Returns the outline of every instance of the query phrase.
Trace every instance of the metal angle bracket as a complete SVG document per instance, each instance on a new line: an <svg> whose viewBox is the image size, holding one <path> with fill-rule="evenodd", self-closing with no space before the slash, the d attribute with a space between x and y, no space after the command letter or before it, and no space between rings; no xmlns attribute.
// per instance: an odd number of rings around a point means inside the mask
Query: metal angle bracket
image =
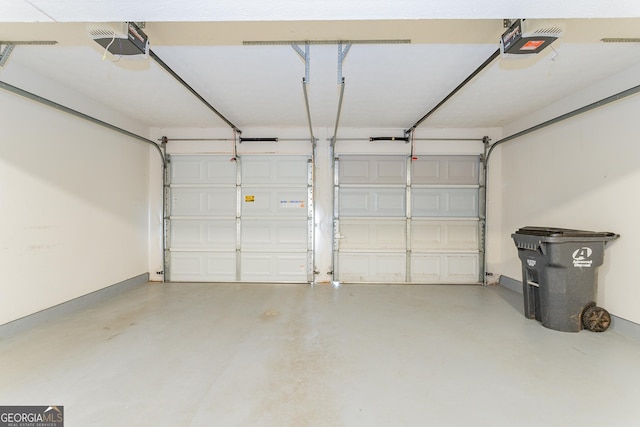
<svg viewBox="0 0 640 427"><path fill-rule="evenodd" d="M12 52L15 47L19 45L22 46L34 46L51 45L55 45L59 42L55 41L46 40L18 41L12 41L0 40L0 49L3 45L5 48L0 50L0 67L4 66Z"/></svg>
<svg viewBox="0 0 640 427"><path fill-rule="evenodd" d="M298 55L302 58L305 63L305 74L304 83L309 85L310 81L310 52L309 43L305 43L305 47L304 50L296 44L291 44L291 46Z"/></svg>
<svg viewBox="0 0 640 427"><path fill-rule="evenodd" d="M0 44L0 47L4 46L4 47L0 52L0 67L4 66L16 45L11 43L9 43L4 45Z"/></svg>
<svg viewBox="0 0 640 427"><path fill-rule="evenodd" d="M343 43L339 41L338 48L338 75L337 80L338 84L343 84L343 63L347 56L349 52L352 44L347 42L343 50Z"/></svg>
<svg viewBox="0 0 640 427"><path fill-rule="evenodd" d="M491 139L487 136L482 137L482 142L484 147L484 151L480 156L480 161L484 166L486 170L486 166L487 152L491 145L490 146Z"/></svg>

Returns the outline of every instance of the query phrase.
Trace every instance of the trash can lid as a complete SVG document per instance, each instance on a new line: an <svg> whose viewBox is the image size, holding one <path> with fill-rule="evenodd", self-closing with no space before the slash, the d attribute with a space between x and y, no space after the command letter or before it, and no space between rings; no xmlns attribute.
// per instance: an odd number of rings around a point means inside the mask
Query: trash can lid
<svg viewBox="0 0 640 427"><path fill-rule="evenodd" d="M547 227L528 226L519 229L515 232L519 234L549 237L581 237L592 238L611 237L618 236L614 233L608 232L597 232L582 230Z"/></svg>

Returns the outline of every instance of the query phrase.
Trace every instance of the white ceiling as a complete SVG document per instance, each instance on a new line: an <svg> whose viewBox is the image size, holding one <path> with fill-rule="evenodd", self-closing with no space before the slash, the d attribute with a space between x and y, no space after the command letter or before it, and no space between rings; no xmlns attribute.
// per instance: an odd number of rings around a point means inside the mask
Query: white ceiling
<svg viewBox="0 0 640 427"><path fill-rule="evenodd" d="M243 46L242 41L329 40L374 40L411 39L411 44L353 44L344 62L345 91L340 125L347 127L408 128L448 94L498 48L499 35L504 31L501 18L461 20L433 19L435 14L454 18L463 14L455 5L436 7L428 13L422 2L361 1L361 20L354 21L352 5L341 9L337 20L329 20L317 6L271 11L265 22L256 22L255 17L268 12L263 1L235 1L215 20L205 19L213 9L188 3L156 1L152 13L143 13L134 5L120 0L88 2L84 1L5 0L0 8L0 16L13 23L0 24L0 40L57 40L57 46L17 46L0 74L0 80L11 79L11 68L30 70L154 127L219 127L225 124L172 78L152 60L134 61L103 56L102 48L88 38L85 21L102 21L104 17L126 19L121 14L127 10L147 23L145 31L149 36L152 50L237 127L307 127L302 84L305 64L289 45ZM640 43L601 43L601 37L640 37L640 2L620 2L603 9L601 2L582 0L573 15L556 7L557 16L632 16L626 19L568 19L565 36L539 56L519 61L497 59L421 126L430 127L499 127L522 115L533 112L572 93L640 63ZM339 99L337 44L310 45L309 100L314 127L334 127ZM495 7L508 2L464 2L460 4L493 5L479 16L495 14ZM430 19L400 19L409 6L415 6L416 15ZM541 7L552 2L538 1L538 17L549 11ZM197 9L202 14L191 22L167 22L188 20ZM386 12L387 20L370 20ZM105 4L122 6L105 11ZM317 2L336 7L336 1ZM313 11L317 19L310 21L306 20ZM29 21L67 21L33 23Z"/></svg>
<svg viewBox="0 0 640 427"><path fill-rule="evenodd" d="M547 18L554 17L587 18L610 17L640 17L640 4L635 0L604 1L600 0L538 0L526 2L515 2L511 0L392 0L315 0L311 3L298 0L279 0L275 3L262 0L186 0L180 1L168 0L4 0L0 4L0 15L5 22L75 22L138 21L198 21L339 20L422 19L489 19L509 17Z"/></svg>

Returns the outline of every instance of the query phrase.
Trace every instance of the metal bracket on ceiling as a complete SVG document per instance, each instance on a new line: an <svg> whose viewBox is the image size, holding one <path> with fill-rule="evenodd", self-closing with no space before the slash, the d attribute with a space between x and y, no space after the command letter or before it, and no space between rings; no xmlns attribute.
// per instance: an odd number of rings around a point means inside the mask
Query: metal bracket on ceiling
<svg viewBox="0 0 640 427"><path fill-rule="evenodd" d="M15 44L9 43L7 44L0 44L0 48L2 48L0 51L0 67L4 66L8 59L11 53L15 47ZM4 48L1 47L4 46Z"/></svg>
<svg viewBox="0 0 640 427"><path fill-rule="evenodd" d="M304 83L309 85L310 79L309 75L310 73L310 54L309 43L305 43L305 47L304 51L296 44L291 44L291 46L298 55L302 58L305 63L305 74Z"/></svg>
<svg viewBox="0 0 640 427"><path fill-rule="evenodd" d="M55 45L59 42L55 41L44 41L40 40L32 41L8 41L0 40L0 48L5 47L2 49L0 49L0 67L4 66L6 63L14 48L19 45L22 46L34 46L51 45Z"/></svg>
<svg viewBox="0 0 640 427"><path fill-rule="evenodd" d="M305 48L303 52L302 48L296 43L292 41L291 46L298 55L304 60L305 64L305 76L302 80L302 84L305 102L306 111L307 115L310 134L310 140L314 149L316 144L317 139L313 133L313 128L311 120L311 114L309 104L309 98L308 94L307 87L310 81L310 43L305 41Z"/></svg>
<svg viewBox="0 0 640 427"><path fill-rule="evenodd" d="M343 75L343 63L352 45L351 43L347 42L343 50L343 43L339 41L338 46L338 76L337 80L338 84L342 84L344 80Z"/></svg>

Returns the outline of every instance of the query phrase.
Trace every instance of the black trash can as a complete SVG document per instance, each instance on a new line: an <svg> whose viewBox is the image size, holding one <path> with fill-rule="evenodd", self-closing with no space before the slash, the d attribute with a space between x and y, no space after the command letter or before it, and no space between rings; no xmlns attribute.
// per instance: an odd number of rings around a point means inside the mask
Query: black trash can
<svg viewBox="0 0 640 427"><path fill-rule="evenodd" d="M593 331L601 332L607 329L611 321L609 313L602 308L596 306L597 282L597 269L603 262L605 246L609 242L618 238L619 234L558 228L532 227L523 227L512 234L522 265L524 304L524 313L527 318L534 318L550 329L568 332L578 332L584 327Z"/></svg>

